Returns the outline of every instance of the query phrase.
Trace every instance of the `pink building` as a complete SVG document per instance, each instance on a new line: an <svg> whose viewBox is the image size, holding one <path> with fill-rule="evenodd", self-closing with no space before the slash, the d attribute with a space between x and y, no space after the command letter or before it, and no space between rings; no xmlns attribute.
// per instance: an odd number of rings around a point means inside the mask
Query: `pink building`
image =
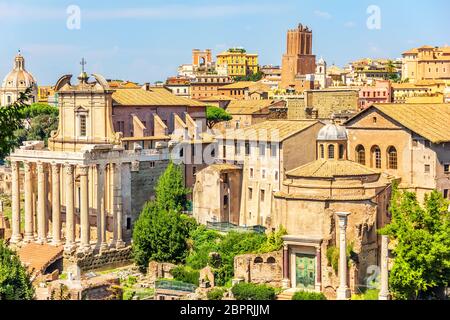
<svg viewBox="0 0 450 320"><path fill-rule="evenodd" d="M371 105L377 103L391 103L391 82L388 80L376 80L374 86L365 86L360 88L359 95L359 103L361 109L365 109Z"/></svg>

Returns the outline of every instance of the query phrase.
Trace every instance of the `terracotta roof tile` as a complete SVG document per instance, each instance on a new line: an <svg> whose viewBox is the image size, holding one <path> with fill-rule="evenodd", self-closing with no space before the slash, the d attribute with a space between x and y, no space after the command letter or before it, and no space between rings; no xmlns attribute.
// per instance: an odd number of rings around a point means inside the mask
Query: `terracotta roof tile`
<svg viewBox="0 0 450 320"><path fill-rule="evenodd" d="M181 106L205 106L205 104L197 101L186 98L180 97L173 94L164 88L152 88L148 91L140 88L138 89L118 89L113 93L112 97L116 104L120 105L129 106Z"/></svg>

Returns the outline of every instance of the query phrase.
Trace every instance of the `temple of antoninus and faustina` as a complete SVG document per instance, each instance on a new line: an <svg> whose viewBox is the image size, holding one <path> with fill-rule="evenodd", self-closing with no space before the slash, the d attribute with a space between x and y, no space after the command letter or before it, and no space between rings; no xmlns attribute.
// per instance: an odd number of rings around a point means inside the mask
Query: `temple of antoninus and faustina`
<svg viewBox="0 0 450 320"><path fill-rule="evenodd" d="M167 165L169 157L167 143L160 148L144 149L135 144L135 148L125 149L122 142L122 134L114 132L112 116L112 96L114 92L103 77L99 75L93 75L94 81L90 82L87 73L81 72L76 85L71 85L71 75L61 77L55 87L60 111L58 131L52 133L46 148L42 141L26 142L11 153L10 158L12 173L12 233L11 242L19 246L25 243L34 242L59 246L63 245L66 252L115 249L126 246L130 241L132 226L145 202L151 199L151 193L147 191L150 184L153 190L155 180Z"/></svg>

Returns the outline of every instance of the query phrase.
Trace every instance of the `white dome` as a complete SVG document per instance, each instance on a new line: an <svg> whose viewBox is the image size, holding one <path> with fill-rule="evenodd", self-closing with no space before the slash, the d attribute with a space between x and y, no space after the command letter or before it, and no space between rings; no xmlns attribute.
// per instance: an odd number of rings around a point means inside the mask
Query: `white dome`
<svg viewBox="0 0 450 320"><path fill-rule="evenodd" d="M345 127L334 124L326 124L319 132L317 138L317 140L326 141L334 141L347 140L347 133Z"/></svg>
<svg viewBox="0 0 450 320"><path fill-rule="evenodd" d="M31 86L37 86L36 81L32 74L25 70L25 61L22 55L19 53L15 58L14 68L4 79L2 83L2 89L15 89L22 88L24 89Z"/></svg>

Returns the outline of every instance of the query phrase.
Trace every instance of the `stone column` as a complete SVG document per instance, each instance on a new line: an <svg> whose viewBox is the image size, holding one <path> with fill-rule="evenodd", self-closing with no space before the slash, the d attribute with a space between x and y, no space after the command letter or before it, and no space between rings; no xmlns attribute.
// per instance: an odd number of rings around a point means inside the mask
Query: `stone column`
<svg viewBox="0 0 450 320"><path fill-rule="evenodd" d="M382 235L381 238L381 286L379 294L379 300L389 300L390 298L388 279L388 247L389 239L387 235Z"/></svg>
<svg viewBox="0 0 450 320"><path fill-rule="evenodd" d="M321 258L321 246L319 245L316 249L316 269L317 267L316 280L315 289L317 292L321 292L322 288L321 279L322 281Z"/></svg>
<svg viewBox="0 0 450 320"><path fill-rule="evenodd" d="M340 284L337 290L337 300L346 300L350 298L350 290L347 284L347 270L348 268L346 252L346 236L347 218L350 213L348 212L336 212L339 220L339 276Z"/></svg>
<svg viewBox="0 0 450 320"><path fill-rule="evenodd" d="M75 247L75 226L74 203L74 167L70 164L66 164L64 170L65 168L65 190L66 204L65 202L66 208L66 229L65 250L71 252Z"/></svg>
<svg viewBox="0 0 450 320"><path fill-rule="evenodd" d="M33 218L33 188L32 181L33 183L32 172L32 163L25 161L24 164L24 184L25 206L24 210L25 212L25 224L24 241L28 243L29 242L34 241Z"/></svg>
<svg viewBox="0 0 450 320"><path fill-rule="evenodd" d="M13 243L18 243L22 238L20 227L20 175L19 162L15 161L11 161L12 177L12 234L10 242Z"/></svg>
<svg viewBox="0 0 450 320"><path fill-rule="evenodd" d="M101 251L106 250L108 246L106 240L106 222L105 199L105 164L98 164L97 167L97 186L96 184L97 199L97 248L101 250Z"/></svg>
<svg viewBox="0 0 450 320"><path fill-rule="evenodd" d="M79 166L80 184L80 216L81 238L81 243L82 249L90 249L90 236L89 213L88 180L89 166Z"/></svg>
<svg viewBox="0 0 450 320"><path fill-rule="evenodd" d="M41 162L37 162L38 186L38 209L37 216L38 232L38 236L37 243L43 244L47 242L46 219L46 201L45 178L45 164Z"/></svg>
<svg viewBox="0 0 450 320"><path fill-rule="evenodd" d="M289 256L289 248L287 244L284 244L283 247L283 272L282 287L288 289L286 288L290 288L290 284L289 265L290 261Z"/></svg>
<svg viewBox="0 0 450 320"><path fill-rule="evenodd" d="M115 207L114 209L116 213L115 215L116 221L115 220L116 230L116 248L122 248L126 245L123 240L123 221L122 198L122 192L121 188L122 178L122 163L114 164L116 177L114 187Z"/></svg>
<svg viewBox="0 0 450 320"><path fill-rule="evenodd" d="M52 244L57 246L61 244L61 218L60 195L60 168L59 164L52 164L51 168L52 174Z"/></svg>

